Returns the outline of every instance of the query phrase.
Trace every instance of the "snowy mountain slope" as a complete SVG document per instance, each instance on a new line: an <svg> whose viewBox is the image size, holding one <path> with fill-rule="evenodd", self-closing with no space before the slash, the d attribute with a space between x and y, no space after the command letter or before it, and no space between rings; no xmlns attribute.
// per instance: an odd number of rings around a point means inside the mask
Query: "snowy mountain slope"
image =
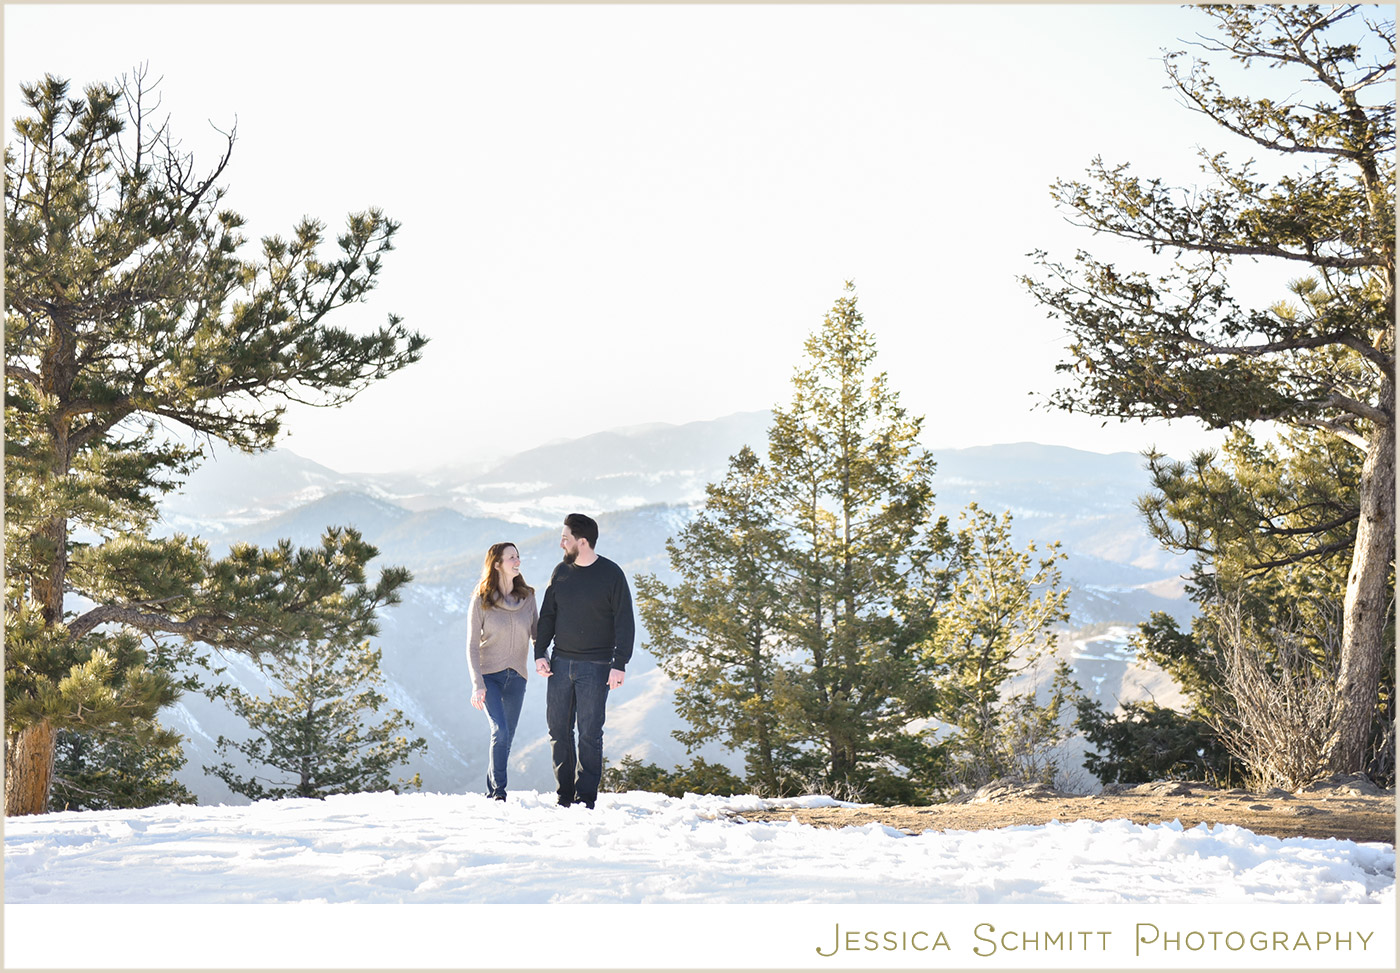
<svg viewBox="0 0 1400 973"><path fill-rule="evenodd" d="M218 444L205 450L211 455L191 473L182 488L164 497L161 502L162 519L168 528L213 539L238 526L256 524L339 491L375 492L354 476L342 474L281 448L251 455Z"/></svg>

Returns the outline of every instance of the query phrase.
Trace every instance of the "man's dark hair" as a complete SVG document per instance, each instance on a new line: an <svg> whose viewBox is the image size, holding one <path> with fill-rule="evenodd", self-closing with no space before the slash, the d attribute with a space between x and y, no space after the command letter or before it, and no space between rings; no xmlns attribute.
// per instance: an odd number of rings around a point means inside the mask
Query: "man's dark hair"
<svg viewBox="0 0 1400 973"><path fill-rule="evenodd" d="M571 513L564 519L564 525L568 527L574 538L587 540L591 549L596 549L599 530L596 521L586 515L578 513Z"/></svg>

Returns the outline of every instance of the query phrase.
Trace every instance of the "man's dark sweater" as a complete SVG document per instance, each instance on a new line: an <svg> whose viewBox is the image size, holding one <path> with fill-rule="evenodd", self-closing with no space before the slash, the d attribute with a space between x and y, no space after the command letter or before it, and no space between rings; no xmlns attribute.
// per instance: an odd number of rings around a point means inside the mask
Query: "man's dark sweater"
<svg viewBox="0 0 1400 973"><path fill-rule="evenodd" d="M545 658L552 639L556 654L566 658L598 662L610 662L612 668L623 671L632 654L635 635L632 601L625 574L617 564L601 556L584 568L563 561L554 569L540 609L534 655L536 659Z"/></svg>

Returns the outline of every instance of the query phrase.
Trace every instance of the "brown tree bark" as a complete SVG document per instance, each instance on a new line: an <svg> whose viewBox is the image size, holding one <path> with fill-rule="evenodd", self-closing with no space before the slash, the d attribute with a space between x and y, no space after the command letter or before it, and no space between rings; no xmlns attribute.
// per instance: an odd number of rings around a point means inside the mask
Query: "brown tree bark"
<svg viewBox="0 0 1400 973"><path fill-rule="evenodd" d="M45 719L20 731L7 742L5 754L5 815L10 816L46 813L53 772L57 731L49 721Z"/></svg>
<svg viewBox="0 0 1400 973"><path fill-rule="evenodd" d="M56 753L57 729L47 716L6 739L5 792L6 816L46 813ZM62 484L72 468L71 418L66 411L72 399L77 353L76 332L62 315L52 314L53 339L41 365L41 387L55 398L61 407L49 421L53 482ZM69 515L66 510L52 517L39 532L40 550L47 548L48 571L36 573L30 594L41 607L47 628L63 624L69 562Z"/></svg>
<svg viewBox="0 0 1400 973"><path fill-rule="evenodd" d="M1340 672L1341 720L1329 762L1333 771L1352 773L1366 769L1367 745L1378 699L1379 676L1384 653L1390 570L1395 554L1396 529L1395 514L1396 482L1394 428L1382 428L1375 431L1363 467L1359 493L1361 509L1344 604L1344 627ZM1394 387L1388 383L1383 407L1393 413Z"/></svg>

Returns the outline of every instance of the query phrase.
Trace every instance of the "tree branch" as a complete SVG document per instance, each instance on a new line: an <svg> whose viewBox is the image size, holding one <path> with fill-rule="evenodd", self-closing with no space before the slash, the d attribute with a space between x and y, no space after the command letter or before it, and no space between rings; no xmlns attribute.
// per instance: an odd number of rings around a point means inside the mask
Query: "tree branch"
<svg viewBox="0 0 1400 973"><path fill-rule="evenodd" d="M1298 536L1310 534L1322 534L1346 525L1356 520L1359 515L1359 507L1353 507L1344 515L1328 523L1295 528L1269 527L1269 533L1274 535L1293 536Z"/></svg>
<svg viewBox="0 0 1400 973"><path fill-rule="evenodd" d="M1351 333L1341 332L1335 335L1337 343L1352 349L1377 366L1386 374L1393 374L1395 370L1394 356L1387 354L1372 344Z"/></svg>
<svg viewBox="0 0 1400 973"><path fill-rule="evenodd" d="M1121 224L1109 224L1102 222L1082 222L1067 220L1072 225L1098 232L1106 232L1118 237L1158 247L1233 256L1270 257L1307 263L1313 266L1346 270L1366 269L1381 266L1379 257L1349 257L1329 256L1315 252L1297 252L1277 246L1235 244L1213 240L1199 242L1171 236L1161 236Z"/></svg>
<svg viewBox="0 0 1400 973"><path fill-rule="evenodd" d="M6 363L4 370L7 377L12 377L37 388L40 384L40 376L31 370L22 366Z"/></svg>
<svg viewBox="0 0 1400 973"><path fill-rule="evenodd" d="M1265 562L1259 562L1252 565L1250 569L1251 576L1257 576L1275 568L1297 563L1307 559L1322 558L1330 554L1351 550L1355 542L1355 535L1353 534L1343 539L1329 544L1322 545L1281 558Z"/></svg>
<svg viewBox="0 0 1400 973"><path fill-rule="evenodd" d="M1183 342L1195 346L1208 353L1222 355L1252 357L1283 352L1320 348L1335 344L1342 344L1352 347L1356 336L1349 336L1342 333L1332 333L1302 338L1297 338L1257 345L1219 345L1187 334L1182 337Z"/></svg>
<svg viewBox="0 0 1400 973"><path fill-rule="evenodd" d="M1392 425L1393 417L1382 408L1334 392L1323 401L1322 405L1337 408L1348 413L1368 420L1380 426L1388 428Z"/></svg>
<svg viewBox="0 0 1400 973"><path fill-rule="evenodd" d="M1369 444L1365 437L1348 427L1335 421L1319 419L1297 419L1293 421L1298 425L1321 429L1328 432L1364 453L1368 448Z"/></svg>
<svg viewBox="0 0 1400 973"><path fill-rule="evenodd" d="M228 621L221 616L209 615L197 615L183 621L124 605L100 605L88 611L66 624L70 637L76 640L84 636L102 624L111 623L123 624L148 634L159 633L181 635L202 641L217 640L218 630L210 627Z"/></svg>

